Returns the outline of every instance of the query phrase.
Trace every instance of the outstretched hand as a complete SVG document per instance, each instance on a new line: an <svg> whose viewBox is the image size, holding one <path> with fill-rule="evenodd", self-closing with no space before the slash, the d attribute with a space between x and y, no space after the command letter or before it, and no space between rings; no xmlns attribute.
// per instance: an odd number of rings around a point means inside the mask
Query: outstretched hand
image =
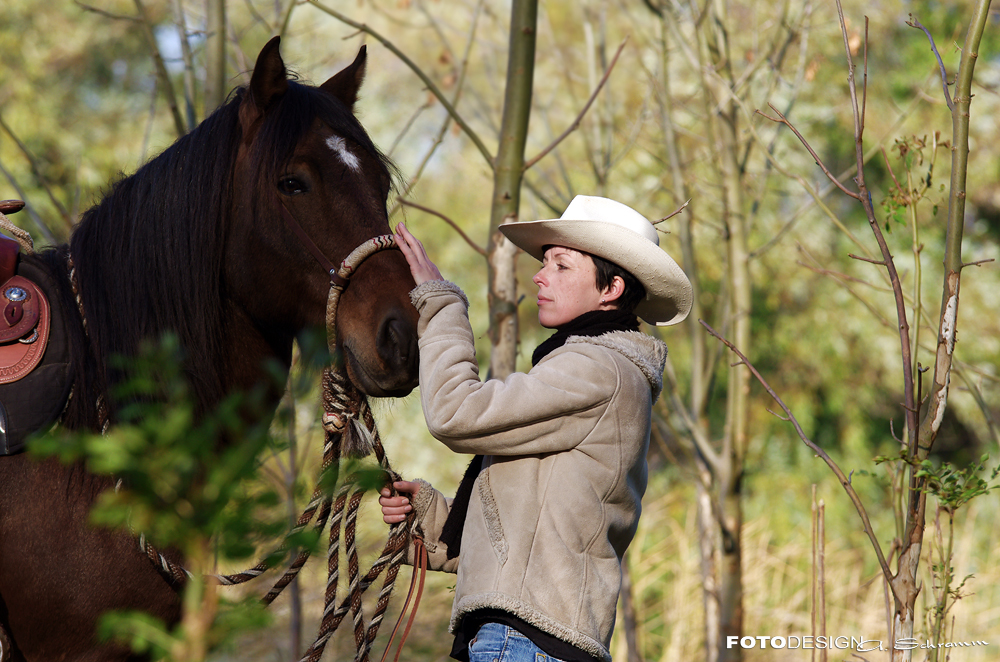
<svg viewBox="0 0 1000 662"><path fill-rule="evenodd" d="M417 285L430 280L444 280L438 268L429 258L421 242L409 232L410 231L400 222L396 228L395 237L397 245L403 253L409 266L414 280Z"/></svg>
<svg viewBox="0 0 1000 662"><path fill-rule="evenodd" d="M381 491L379 501L383 515L383 520L390 525L405 521L407 514L413 509L409 499L404 496L391 496L390 486L384 486ZM413 497L420 489L420 483L408 481L395 481L392 486L400 493L406 493Z"/></svg>

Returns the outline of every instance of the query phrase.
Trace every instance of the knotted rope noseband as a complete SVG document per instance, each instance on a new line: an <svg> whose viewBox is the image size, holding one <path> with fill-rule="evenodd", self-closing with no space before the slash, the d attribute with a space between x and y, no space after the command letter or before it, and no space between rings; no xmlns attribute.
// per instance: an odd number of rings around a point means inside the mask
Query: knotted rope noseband
<svg viewBox="0 0 1000 662"><path fill-rule="evenodd" d="M344 447L358 450L351 453L363 456L374 453L390 484L401 478L389 465L367 398L348 379L344 369L332 366L324 369L322 378L324 443L322 466L311 499L285 539L303 530L315 519L313 527L319 536L329 521L328 572L323 614L316 640L301 658L301 662L319 662L329 639L348 613L352 614L357 662L367 662L373 642L383 619L400 566L405 559L414 512L405 521L391 525L385 547L366 574L361 574L355 537L358 510L365 490L355 486L350 475L332 496L321 486L336 484ZM339 298L360 263L377 252L397 246L392 235L377 236L356 247L336 269L279 200L282 218L331 278L326 313L327 337L330 356L336 356L336 320ZM138 536L138 545L168 582L178 588L192 576L186 569L170 560L152 546L142 534ZM269 605L297 575L310 556L310 551L301 551L282 576L261 600ZM273 566L265 560L240 573L210 576L211 580L223 585L240 584L257 577ZM376 582L382 571L387 571L369 624L364 623L362 595ZM344 523L345 556L348 564L348 592L338 605L340 532ZM86 330L86 319L73 264L70 257L70 278ZM107 430L110 416L103 399L97 403L102 432ZM426 568L426 553L420 554L418 545L419 564Z"/></svg>

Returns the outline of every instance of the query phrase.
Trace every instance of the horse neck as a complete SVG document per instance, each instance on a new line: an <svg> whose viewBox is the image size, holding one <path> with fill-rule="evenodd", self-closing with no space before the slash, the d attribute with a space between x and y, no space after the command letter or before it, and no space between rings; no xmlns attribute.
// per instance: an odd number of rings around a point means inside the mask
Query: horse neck
<svg viewBox="0 0 1000 662"><path fill-rule="evenodd" d="M225 296L220 276L228 221L232 214L232 170L240 135L235 104L230 103L132 175L119 181L104 200L86 213L72 237L70 245L93 354L110 384L119 378L108 365L114 355L134 356L145 341L161 339L165 333L175 334L184 350L187 367L201 405L210 405L224 397L232 384L225 371L232 326L224 323Z"/></svg>

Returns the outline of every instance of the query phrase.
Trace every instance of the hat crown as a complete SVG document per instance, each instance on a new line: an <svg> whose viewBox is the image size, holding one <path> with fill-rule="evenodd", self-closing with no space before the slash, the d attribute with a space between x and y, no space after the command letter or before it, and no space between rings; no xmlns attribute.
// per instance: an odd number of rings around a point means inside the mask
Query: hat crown
<svg viewBox="0 0 1000 662"><path fill-rule="evenodd" d="M659 236L653 224L644 216L627 205L607 198L595 196L577 195L573 199L560 218L560 220L585 221L596 221L610 223L632 231L659 246Z"/></svg>

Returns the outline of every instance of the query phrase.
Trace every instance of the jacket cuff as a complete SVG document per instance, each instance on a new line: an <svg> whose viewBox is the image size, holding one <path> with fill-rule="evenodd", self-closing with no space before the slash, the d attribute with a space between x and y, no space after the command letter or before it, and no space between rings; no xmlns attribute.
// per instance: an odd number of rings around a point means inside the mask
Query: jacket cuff
<svg viewBox="0 0 1000 662"><path fill-rule="evenodd" d="M414 482L420 486L416 494L411 496L411 504L416 514L416 524L422 522L434 499L434 489L431 484L422 479L415 479Z"/></svg>
<svg viewBox="0 0 1000 662"><path fill-rule="evenodd" d="M429 299L441 295L454 295L459 297L468 309L469 302L465 294L460 287L450 281L442 280L430 280L422 283L410 291L409 295L412 303L419 312Z"/></svg>

